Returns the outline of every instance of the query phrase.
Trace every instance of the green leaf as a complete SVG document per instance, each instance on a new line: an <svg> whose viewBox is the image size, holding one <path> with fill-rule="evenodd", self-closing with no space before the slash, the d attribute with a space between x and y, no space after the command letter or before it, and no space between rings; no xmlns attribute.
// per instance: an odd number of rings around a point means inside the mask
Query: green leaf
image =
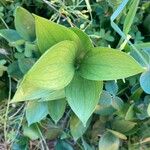
<svg viewBox="0 0 150 150"><path fill-rule="evenodd" d="M29 138L22 135L20 135L16 137L14 142L12 144L11 149L14 150L21 150L21 149L25 150L29 150L29 140L30 142Z"/></svg>
<svg viewBox="0 0 150 150"><path fill-rule="evenodd" d="M27 40L28 41L34 41L35 39L35 23L34 18L31 13L30 13L25 9L21 7L17 7L15 11L15 27L17 31L23 39Z"/></svg>
<svg viewBox="0 0 150 150"><path fill-rule="evenodd" d="M112 104L113 108L114 108L119 111L121 111L123 109L124 105L124 103L121 98L120 98L116 96L112 96Z"/></svg>
<svg viewBox="0 0 150 150"><path fill-rule="evenodd" d="M65 94L64 90L60 89L62 90L50 90L42 89L37 87L36 89L35 87L31 90L34 90L30 93L26 93L26 95L22 97L22 95L21 95L22 93L17 93L17 98L15 97L16 95L14 97L11 102L11 103L16 102L27 101L31 101L39 99L38 100L38 102L48 101L55 100L62 98L66 97L65 96ZM20 95L20 99L19 97Z"/></svg>
<svg viewBox="0 0 150 150"><path fill-rule="evenodd" d="M98 103L100 94L102 90L103 84L102 82L93 81L87 80L81 77L77 74L76 73L73 79L70 84L66 87L66 97L69 104L71 108L78 117L82 122L84 125L85 127L87 121L90 117L94 111L97 104Z"/></svg>
<svg viewBox="0 0 150 150"><path fill-rule="evenodd" d="M134 104L132 104L128 109L125 116L125 120L134 120L135 118Z"/></svg>
<svg viewBox="0 0 150 150"><path fill-rule="evenodd" d="M106 132L100 139L99 144L99 150L118 150L119 148L119 144L120 142L118 138L111 133L110 132Z"/></svg>
<svg viewBox="0 0 150 150"><path fill-rule="evenodd" d="M35 63L35 59L31 58L20 58L22 59L18 59L18 64L20 69L23 74L27 73L28 71L33 65Z"/></svg>
<svg viewBox="0 0 150 150"><path fill-rule="evenodd" d="M86 127L84 127L83 123L79 120L77 116L73 114L71 117L70 122L70 130L73 137L76 142L83 134L84 134L88 127L91 121L90 118L88 121Z"/></svg>
<svg viewBox="0 0 150 150"><path fill-rule="evenodd" d="M18 33L17 34L16 30L8 29L4 29L0 30L0 36L7 40L9 43L14 42L15 42L22 39Z"/></svg>
<svg viewBox="0 0 150 150"><path fill-rule="evenodd" d="M46 94L48 95L44 97L39 100L39 101L43 102L41 101L47 101L56 100L60 99L65 98L65 90L63 89L58 90L49 92L49 94Z"/></svg>
<svg viewBox="0 0 150 150"><path fill-rule="evenodd" d="M125 135L119 132L112 130L108 129L106 129L117 137L121 139L126 140L127 138Z"/></svg>
<svg viewBox="0 0 150 150"><path fill-rule="evenodd" d="M121 119L117 119L112 122L112 126L113 130L120 131L118 132L125 133L129 131L134 128L137 123L126 120Z"/></svg>
<svg viewBox="0 0 150 150"><path fill-rule="evenodd" d="M34 123L40 122L41 120L47 116L48 112L47 103L45 102L40 102L34 101L36 102L30 102L27 104L26 111L26 118L29 126L30 125Z"/></svg>
<svg viewBox="0 0 150 150"><path fill-rule="evenodd" d="M37 39L37 43L39 47L40 52L43 53L48 49L59 42L66 40L74 41L77 45L78 46L80 47L80 43L81 44L78 36L71 30L61 25L55 23L44 18L37 16L35 16L36 32Z"/></svg>
<svg viewBox="0 0 150 150"><path fill-rule="evenodd" d="M81 64L79 71L82 77L92 80L113 80L125 78L140 73L145 70L132 58L132 57L125 53L111 48L97 47L99 48L94 48L89 52L86 55L84 59Z"/></svg>
<svg viewBox="0 0 150 150"><path fill-rule="evenodd" d="M76 55L76 51L77 51L75 43L71 41L63 41L55 45L48 50L47 50L33 66L24 77L24 78L19 87L13 99L13 102L24 101L32 98L40 98L45 97L43 93L50 91L54 91L57 90L62 89L69 84L72 79L74 75L74 60ZM36 93L40 94L41 92L42 96L38 95L36 95L36 94Z"/></svg>
<svg viewBox="0 0 150 150"><path fill-rule="evenodd" d="M86 51L90 51L93 47L93 46L92 42L88 36L88 35L78 28L74 27L70 28L72 30L77 34L80 39L81 43L83 47L83 51L88 52Z"/></svg>
<svg viewBox="0 0 150 150"><path fill-rule="evenodd" d="M150 94L150 70L148 70L148 71L143 73L140 78L140 84L143 90L148 94Z"/></svg>
<svg viewBox="0 0 150 150"><path fill-rule="evenodd" d="M142 88L140 87L137 88L133 91L131 97L129 98L135 101L139 100L143 92Z"/></svg>
<svg viewBox="0 0 150 150"><path fill-rule="evenodd" d="M118 87L117 83L114 82L116 81L108 81L105 83L105 87L106 91L110 92L111 94L116 95L118 91Z"/></svg>
<svg viewBox="0 0 150 150"><path fill-rule="evenodd" d="M65 99L61 99L59 100L55 100L47 102L48 110L49 113L52 119L54 120L55 124L57 124L57 123L62 117L65 111L66 105L66 100Z"/></svg>
<svg viewBox="0 0 150 150"><path fill-rule="evenodd" d="M23 132L24 136L26 136L30 138L32 140L36 140L40 138L40 134L36 126L37 125L33 125L29 127L26 125L24 125L23 128Z"/></svg>
<svg viewBox="0 0 150 150"><path fill-rule="evenodd" d="M19 61L15 61L11 63L8 67L7 71L9 75L13 78L18 79L22 78L23 75L19 67L18 62Z"/></svg>
<svg viewBox="0 0 150 150"><path fill-rule="evenodd" d="M62 134L64 129L60 126L53 124L50 119L48 119L44 121L44 125L45 129L44 131L42 130L44 132L42 132L45 138L45 139L50 140L55 140Z"/></svg>
<svg viewBox="0 0 150 150"><path fill-rule="evenodd" d="M111 115L116 111L113 107L112 104L113 104L112 100L113 100L111 95L106 91L103 91L100 96L99 102L97 106L96 105L95 113L103 116L110 115Z"/></svg>
<svg viewBox="0 0 150 150"><path fill-rule="evenodd" d="M123 101L118 97L113 95L112 95L106 91L103 91L100 97L98 105L97 105L94 113L104 116L111 115L115 112L118 111L122 110L122 109L124 105Z"/></svg>
<svg viewBox="0 0 150 150"><path fill-rule="evenodd" d="M32 57L32 53L33 49L32 50L33 46L30 44L32 43L26 42L25 43L25 48L24 53L25 57Z"/></svg>
<svg viewBox="0 0 150 150"><path fill-rule="evenodd" d="M139 0L133 0L132 4L130 5L128 14L127 14L124 22L123 31L125 34L128 34L129 30L130 31L132 23L133 23L136 13L136 12L138 8Z"/></svg>

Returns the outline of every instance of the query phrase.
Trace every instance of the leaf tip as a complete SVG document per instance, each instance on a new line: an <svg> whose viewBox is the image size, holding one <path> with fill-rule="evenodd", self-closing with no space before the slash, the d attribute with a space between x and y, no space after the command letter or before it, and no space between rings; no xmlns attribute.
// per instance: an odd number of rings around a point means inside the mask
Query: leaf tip
<svg viewBox="0 0 150 150"><path fill-rule="evenodd" d="M21 11L25 11L25 9L23 7L19 6L17 6L15 10L15 14L14 12L15 15Z"/></svg>

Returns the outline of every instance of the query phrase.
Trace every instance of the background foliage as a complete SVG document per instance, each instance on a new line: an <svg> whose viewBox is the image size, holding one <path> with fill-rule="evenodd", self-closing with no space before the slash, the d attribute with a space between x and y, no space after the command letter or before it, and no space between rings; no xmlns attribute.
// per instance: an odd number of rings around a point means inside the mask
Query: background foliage
<svg viewBox="0 0 150 150"><path fill-rule="evenodd" d="M141 76L137 75L124 80L110 81L105 82L103 91L93 116L89 120L85 128L82 124L71 110L69 106L61 108L62 112L65 112L63 116L58 115L58 113L54 114L54 110L59 112L60 108L48 107L51 109L49 110L44 110L46 103L39 105L33 102L25 103L19 103L11 104L9 103L16 90L17 83L30 68L39 56L33 56L31 49L32 45L28 44L27 48L23 50L19 45L21 43L14 43L9 41L10 44L2 38L0 38L0 122L0 148L5 149L21 150L34 149L45 149L68 150L77 149L90 150L101 149L114 150L118 149L125 150L142 150L140 149L148 150L150 146L150 122L149 118L150 114L150 78L149 71ZM76 26L86 32L92 40L95 46L103 46L115 48L122 48L126 53L130 52L133 57L137 60L145 67L143 63L134 51L127 45L123 45L123 39L112 29L110 22L110 17L122 1L120 0L99 0L95 1L79 0L53 0L49 1L43 0L20 0L10 1L0 0L0 29L8 28L13 29L14 27L14 11L17 6L21 6L33 13L39 15L68 27L72 26ZM134 15L134 6L131 0L119 16L116 21L118 25L130 39L134 45L142 47L141 54L147 62L150 62L150 47L148 42L150 41L150 28L149 24L150 20L150 2L148 1L141 0ZM66 105L65 101L61 101L61 107ZM13 33L10 40L14 40L14 35ZM27 122L32 125L28 128ZM47 111L48 111L51 116L47 115ZM39 123L35 123L38 119Z"/></svg>

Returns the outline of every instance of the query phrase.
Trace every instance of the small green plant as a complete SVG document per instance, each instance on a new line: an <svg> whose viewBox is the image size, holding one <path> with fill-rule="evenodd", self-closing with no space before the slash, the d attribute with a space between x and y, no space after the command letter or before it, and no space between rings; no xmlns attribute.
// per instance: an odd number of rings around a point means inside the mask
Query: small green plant
<svg viewBox="0 0 150 150"><path fill-rule="evenodd" d="M95 108L98 103L100 94L102 91L103 85L103 81L108 80L114 80L121 79L143 72L144 70L132 57L125 53L119 51L119 50L106 47L94 47L86 34L77 28L67 28L50 21L44 18L31 14L23 8L18 7L15 12L15 24L16 30L8 30L10 29L1 30L1 35L3 32L4 38L6 33L10 34L11 32L15 32L18 36L15 42L21 42L21 45L28 41L32 42L37 43L38 49L42 55L32 67L25 75L18 88L12 101L12 102L29 101L33 100L38 104L39 101L59 100L61 105L62 105L60 98L63 102L65 98L71 108L85 126L88 120L92 114ZM57 103L53 105L60 105ZM39 121L34 119L35 121Z"/></svg>
<svg viewBox="0 0 150 150"><path fill-rule="evenodd" d="M6 27L8 29L0 29L0 37L4 38L0 52L0 88L0 100L2 99L0 107L1 117L0 130L2 137L12 149L29 149L34 149L34 143L37 149L47 150L50 148L57 150L64 149L71 150L76 149L87 150L119 150L133 149L137 150L138 146L147 148L149 140L149 130L150 124L149 120L150 112L150 97L146 94L150 94L149 78L150 74L149 67L150 62L149 51L150 43L144 42L149 40L138 27L142 24L142 16L146 11L147 6L138 0L125 1L117 0L102 0L97 2L81 1L43 1L36 0L35 2L19 0L3 6L1 19L2 23L2 28ZM12 13L14 9L14 26L12 21L13 17ZM72 26L77 26L83 29L83 31L78 28ZM138 8L139 3L142 8ZM11 12L7 16L7 11ZM57 21L57 24L51 20ZM46 19L51 16L50 20ZM69 25L73 27L65 27ZM33 6L36 9L32 10ZM136 14L137 9L139 10Z"/></svg>

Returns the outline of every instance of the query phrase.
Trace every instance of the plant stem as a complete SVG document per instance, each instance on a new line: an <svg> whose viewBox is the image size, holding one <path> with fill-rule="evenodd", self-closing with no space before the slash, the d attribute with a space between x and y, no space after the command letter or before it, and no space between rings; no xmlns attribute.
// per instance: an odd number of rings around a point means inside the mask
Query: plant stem
<svg viewBox="0 0 150 150"><path fill-rule="evenodd" d="M5 116L4 129L4 135L5 143L7 140L7 125L8 115L9 107L10 103L9 103L11 99L11 78L12 77L8 76L9 80L9 92L7 104Z"/></svg>
<svg viewBox="0 0 150 150"><path fill-rule="evenodd" d="M46 147L46 150L50 150L49 149L47 145L46 141L38 125L36 123L36 126L38 130L38 131L40 134L41 138L44 143ZM43 145L41 143L42 147L43 148ZM43 149L43 150L44 150L45 149Z"/></svg>
<svg viewBox="0 0 150 150"><path fill-rule="evenodd" d="M25 108L27 107L24 107L22 117L20 118L20 122L18 126L18 128L16 134L11 143L11 147L10 145L11 148L15 140L18 135L20 129L22 125L23 120L25 113Z"/></svg>
<svg viewBox="0 0 150 150"><path fill-rule="evenodd" d="M0 18L3 23L7 29L9 29L8 25L6 23L2 17Z"/></svg>

